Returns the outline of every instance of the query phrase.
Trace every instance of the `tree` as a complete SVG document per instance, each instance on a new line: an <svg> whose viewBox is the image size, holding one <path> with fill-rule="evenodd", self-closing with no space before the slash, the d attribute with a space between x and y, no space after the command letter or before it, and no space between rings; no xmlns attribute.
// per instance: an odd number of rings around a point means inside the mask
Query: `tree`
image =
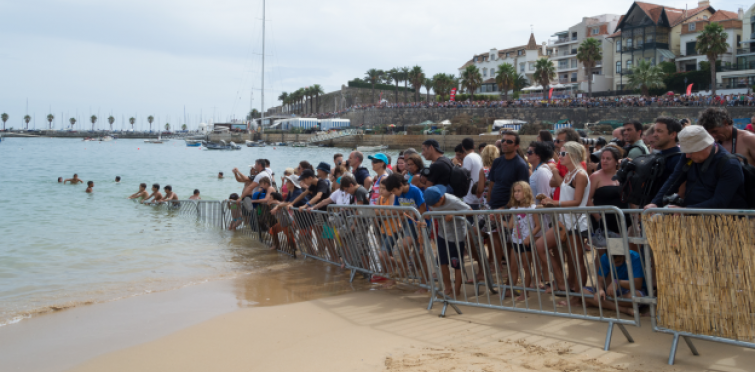
<svg viewBox="0 0 755 372"><path fill-rule="evenodd" d="M48 113L47 118L49 125L49 129L52 129L52 122L54 119L54 115L50 114L49 115Z"/></svg>
<svg viewBox="0 0 755 372"><path fill-rule="evenodd" d="M414 100L416 103L419 99L420 90L425 81L425 74L420 66L415 65L409 72L409 79L412 86L415 90L414 94L415 96Z"/></svg>
<svg viewBox="0 0 755 372"><path fill-rule="evenodd" d="M187 130L187 125L185 124L184 123L181 127L182 130L185 131Z"/></svg>
<svg viewBox="0 0 755 372"><path fill-rule="evenodd" d="M660 67L651 65L650 61L644 60L640 60L638 64L631 69L631 74L628 75L628 80L627 87L630 89L640 89L643 95L647 97L650 88L661 88L665 87L663 80L664 75Z"/></svg>
<svg viewBox="0 0 755 372"><path fill-rule="evenodd" d="M71 125L71 128L72 130L76 122L76 119L74 118L70 118L69 121Z"/></svg>
<svg viewBox="0 0 755 372"><path fill-rule="evenodd" d="M520 91L524 88L530 85L526 78L523 74L519 74L515 82L514 87L514 91Z"/></svg>
<svg viewBox="0 0 755 372"><path fill-rule="evenodd" d="M434 83L433 79L431 78L426 78L424 84L427 91L426 98L426 102L430 102L429 96L430 94L430 89L433 87Z"/></svg>
<svg viewBox="0 0 755 372"><path fill-rule="evenodd" d="M8 119L9 119L9 115L6 113L2 113L0 116L0 120L2 120L3 124L3 130L5 130L5 126Z"/></svg>
<svg viewBox="0 0 755 372"><path fill-rule="evenodd" d="M151 114L147 119L150 126L150 133L151 131L151 126L154 120L154 118Z"/></svg>
<svg viewBox="0 0 755 372"><path fill-rule="evenodd" d="M31 120L31 117L29 115L25 115L24 117L24 121L26 124L26 130L28 130L28 125Z"/></svg>
<svg viewBox="0 0 755 372"><path fill-rule="evenodd" d="M319 95L324 94L326 94L325 93L321 85L317 84L314 84L311 89L315 97L315 111L319 113L319 108L320 110L319 103Z"/></svg>
<svg viewBox="0 0 755 372"><path fill-rule="evenodd" d="M461 74L461 81L462 89L466 89L469 93L472 100L474 99L474 92L481 86L482 82L482 76L478 68L473 65L469 65L471 66L467 66Z"/></svg>
<svg viewBox="0 0 755 372"><path fill-rule="evenodd" d="M381 70L376 69L372 68L374 69L369 69L366 73L366 80L372 84L372 102L375 103L375 84L379 82L381 78L382 72Z"/></svg>
<svg viewBox="0 0 755 372"><path fill-rule="evenodd" d="M410 68L405 66L406 67L401 67L400 72L401 70L401 78L404 82L405 86L403 87L405 88L404 93L404 102L408 102L407 93L408 95L408 85L410 72Z"/></svg>
<svg viewBox="0 0 755 372"><path fill-rule="evenodd" d="M503 63L498 66L495 79L498 86L502 93L503 98L506 102L508 99L508 91L514 89L515 85L518 75L514 66L508 63Z"/></svg>
<svg viewBox="0 0 755 372"><path fill-rule="evenodd" d="M92 131L94 131L95 124L97 120L97 116L96 115L92 115L90 118L92 125Z"/></svg>
<svg viewBox="0 0 755 372"><path fill-rule="evenodd" d="M260 112L255 108L254 110L253 108L247 116L247 120L251 120L250 121L261 116Z"/></svg>
<svg viewBox="0 0 755 372"><path fill-rule="evenodd" d="M109 119L107 119L110 126L110 131L114 130L113 129L113 125L115 121L115 119L112 115L107 118Z"/></svg>
<svg viewBox="0 0 755 372"><path fill-rule="evenodd" d="M602 61L603 56L602 55L601 42L594 38L587 38L582 42L578 48L576 57L578 61L582 63L587 77L588 87L588 97L591 97L592 89L592 73L598 61Z"/></svg>
<svg viewBox="0 0 755 372"><path fill-rule="evenodd" d="M544 57L539 59L535 63L535 68L534 77L537 82L543 87L543 99L546 100L548 99L548 93L550 85L550 81L554 79L556 75L555 68L551 60Z"/></svg>
<svg viewBox="0 0 755 372"><path fill-rule="evenodd" d="M287 105L288 95L290 95L286 92L282 92L278 97L278 101L279 99L282 103L282 107L283 105L284 107Z"/></svg>
<svg viewBox="0 0 755 372"><path fill-rule="evenodd" d="M132 131L134 130L134 126L136 119L134 117L130 117L129 120L129 122L132 126Z"/></svg>
<svg viewBox="0 0 755 372"><path fill-rule="evenodd" d="M727 42L728 35L721 24L717 23L710 23L705 26L703 31L697 37L696 49L698 53L706 56L710 65L711 78L712 96L716 96L716 62L720 56L727 52L730 46Z"/></svg>
<svg viewBox="0 0 755 372"><path fill-rule="evenodd" d="M402 79L402 74L400 70L400 68L393 68L389 70L386 73L389 77L391 79L395 82L396 89L395 90L395 102L398 103L398 93L399 83Z"/></svg>
<svg viewBox="0 0 755 372"><path fill-rule="evenodd" d="M166 131L169 131L170 129L170 124L168 123L166 123L165 126Z"/></svg>

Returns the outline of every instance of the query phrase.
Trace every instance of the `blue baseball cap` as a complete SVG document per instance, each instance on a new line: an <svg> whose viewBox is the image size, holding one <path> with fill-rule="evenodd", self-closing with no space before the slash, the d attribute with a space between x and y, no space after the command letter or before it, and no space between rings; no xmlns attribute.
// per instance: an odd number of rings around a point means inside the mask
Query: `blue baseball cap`
<svg viewBox="0 0 755 372"><path fill-rule="evenodd" d="M390 163L389 162L388 159L386 155L382 153L376 153L378 154L368 156L368 159L372 160L376 160L384 162L386 165Z"/></svg>
<svg viewBox="0 0 755 372"><path fill-rule="evenodd" d="M446 192L446 188L441 185L436 185L428 188L424 191L424 199L428 206L432 206L438 203L443 196L444 196Z"/></svg>

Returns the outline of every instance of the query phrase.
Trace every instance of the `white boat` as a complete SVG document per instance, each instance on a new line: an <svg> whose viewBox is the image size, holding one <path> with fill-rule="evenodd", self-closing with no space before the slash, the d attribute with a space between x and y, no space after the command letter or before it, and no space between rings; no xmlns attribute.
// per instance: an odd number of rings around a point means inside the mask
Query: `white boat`
<svg viewBox="0 0 755 372"><path fill-rule="evenodd" d="M296 142L292 144L292 147L307 147L307 144L304 142Z"/></svg>
<svg viewBox="0 0 755 372"><path fill-rule="evenodd" d="M384 145L380 146L359 146L357 147L357 151L362 152L379 152L388 149L388 146Z"/></svg>
<svg viewBox="0 0 755 372"><path fill-rule="evenodd" d="M257 142L253 141L246 140L245 142L247 147L266 147L266 145L264 142L260 141Z"/></svg>
<svg viewBox="0 0 755 372"><path fill-rule="evenodd" d="M161 134L158 134L158 139L152 139L144 140L145 143L160 144L161 144L164 142L161 138Z"/></svg>

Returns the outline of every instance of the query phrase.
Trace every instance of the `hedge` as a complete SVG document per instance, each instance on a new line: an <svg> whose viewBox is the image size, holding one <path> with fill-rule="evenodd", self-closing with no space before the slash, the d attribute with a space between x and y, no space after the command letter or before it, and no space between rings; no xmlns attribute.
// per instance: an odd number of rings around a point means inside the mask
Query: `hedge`
<svg viewBox="0 0 755 372"><path fill-rule="evenodd" d="M367 82L349 81L348 83L348 87L359 88L364 88L371 89L373 88L372 84ZM387 90L395 92L396 90L396 85L380 84L375 84L374 88L378 90ZM403 86L399 86L398 91L402 92L405 90ZM410 88L405 89L410 92L415 92L416 89Z"/></svg>

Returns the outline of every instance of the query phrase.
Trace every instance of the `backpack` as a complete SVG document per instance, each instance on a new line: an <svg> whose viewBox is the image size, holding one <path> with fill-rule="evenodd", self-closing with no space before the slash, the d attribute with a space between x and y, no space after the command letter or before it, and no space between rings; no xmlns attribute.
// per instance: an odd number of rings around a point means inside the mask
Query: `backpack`
<svg viewBox="0 0 755 372"><path fill-rule="evenodd" d="M750 209L755 209L755 166L749 164L746 158L738 154L727 154L724 158L719 161L717 165L717 174L719 174L721 166L731 159L735 159L739 161L742 168L744 179L745 198L747 202L747 207Z"/></svg>
<svg viewBox="0 0 755 372"><path fill-rule="evenodd" d="M625 182L621 184L621 198L622 202L643 206L649 203L655 196L663 185L664 181L659 179L664 173L667 158L673 156L682 155L679 153L672 153L668 154L648 154L639 156L631 162L634 166L634 169L629 171Z"/></svg>
<svg viewBox="0 0 755 372"><path fill-rule="evenodd" d="M468 193L472 184L472 176L470 171L462 167L454 166L450 160L442 162L451 168L450 173L450 178L448 186L452 189L450 193L458 198L463 199Z"/></svg>
<svg viewBox="0 0 755 372"><path fill-rule="evenodd" d="M640 149L642 151L643 155L647 155L647 151L646 148L643 147L638 145L631 145L629 146L624 148L625 153L625 157L627 157L630 151L636 148Z"/></svg>

